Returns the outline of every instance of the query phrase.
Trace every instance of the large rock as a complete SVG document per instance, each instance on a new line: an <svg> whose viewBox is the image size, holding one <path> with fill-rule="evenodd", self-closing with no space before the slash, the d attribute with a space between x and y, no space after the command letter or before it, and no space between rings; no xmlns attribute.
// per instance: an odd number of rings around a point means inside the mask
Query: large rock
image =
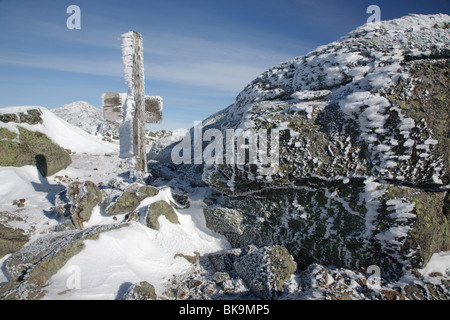
<svg viewBox="0 0 450 320"><path fill-rule="evenodd" d="M50 176L70 165L71 161L70 155L61 147L55 143L44 134L37 131L31 131L21 126L10 126L0 128L0 166L10 166L19 167L27 165L35 165L43 177ZM0 114L0 121L7 124L11 122L31 125L42 124L41 111L38 109L31 109L26 112L22 112L18 114Z"/></svg>
<svg viewBox="0 0 450 320"><path fill-rule="evenodd" d="M207 207L204 211L209 228L225 235L234 247L240 247L252 244L263 246L278 244L285 246L295 258L301 268L306 268L309 264L317 262L322 264L364 269L371 265L379 265L384 276L395 275L400 276L406 267L411 268L423 268L434 252L450 250L450 224L447 217L442 213L445 193L433 192L405 187L388 186L373 182L355 181L346 184L337 182L318 188L302 187L281 190L277 193L269 190L252 196L230 198L224 203L227 207L214 206ZM235 212L241 219L234 219L234 226L230 229L229 216L223 212ZM210 219L211 216L223 219Z"/></svg>
<svg viewBox="0 0 450 320"><path fill-rule="evenodd" d="M83 222L88 222L92 214L94 207L98 205L102 200L102 193L98 188L96 184L91 181L85 181L84 183L76 182L71 183L68 188L67 192L67 196L71 203L70 212L71 212L72 220L78 229L83 229Z"/></svg>
<svg viewBox="0 0 450 320"><path fill-rule="evenodd" d="M203 121L203 133L212 128L216 139L203 139L203 151L208 147L220 154L219 144L223 141L223 162L204 163L202 179L211 187L225 194L219 203L205 209L205 217L210 228L224 234L236 248L254 243L259 246L284 245L303 269L315 262L362 270L371 265L379 266L384 277L397 279L412 269L423 268L433 252L450 250L448 190L450 163L449 151L450 81L450 16L440 15L413 15L390 21L364 25L335 42L320 47L304 56L282 63L261 74L238 95L234 104ZM225 152L231 150L227 144L227 130L245 130L258 142L258 152L250 154L253 139L248 139L248 150L243 164L234 164ZM275 155L271 163L264 165L261 161L263 153ZM261 138L265 136L263 130L267 130L268 147ZM249 163L256 158L259 162Z"/></svg>
<svg viewBox="0 0 450 320"><path fill-rule="evenodd" d="M22 229L16 228L11 227L8 223L10 219L11 214L7 212L0 212L0 259L7 254L13 253L20 250L29 240L29 236Z"/></svg>
<svg viewBox="0 0 450 320"><path fill-rule="evenodd" d="M131 285L122 297L121 300L155 300L158 298L157 297L154 286L150 284L147 281L143 281L138 284L135 284Z"/></svg>
<svg viewBox="0 0 450 320"><path fill-rule="evenodd" d="M450 40L450 30L439 27L440 23L449 22L447 15L407 17L399 20L384 22L377 26L363 26L339 41L321 47L305 56L281 64L260 75L240 93L233 105L223 111L220 117L205 120L205 130L210 128L223 129L279 130L279 168L269 175L260 175L261 165L248 165L236 166L226 163L207 167L204 176L206 182L217 189L232 195L292 184L311 184L354 177L370 177L416 187L441 187L449 184L450 152L449 131L450 97L448 87L449 83L450 55L448 48ZM410 41L405 44L400 34L404 34Z"/></svg>
<svg viewBox="0 0 450 320"><path fill-rule="evenodd" d="M272 246L270 247L263 247L257 250L251 252L237 259L234 263L235 270L238 274L247 284L252 292L257 296L263 299L276 299L278 293L282 292L285 281L289 279L296 270L297 265L285 247L277 246Z"/></svg>

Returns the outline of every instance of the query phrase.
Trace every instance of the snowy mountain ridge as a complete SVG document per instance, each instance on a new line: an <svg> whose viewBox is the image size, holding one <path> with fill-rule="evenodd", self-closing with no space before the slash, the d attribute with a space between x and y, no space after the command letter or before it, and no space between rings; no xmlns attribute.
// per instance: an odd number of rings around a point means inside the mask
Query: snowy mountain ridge
<svg viewBox="0 0 450 320"><path fill-rule="evenodd" d="M104 121L102 120L101 110L95 107L84 101L77 101L72 103L64 105L62 107L55 109L50 110L55 114L73 125L82 129L89 133L93 134L97 132Z"/></svg>

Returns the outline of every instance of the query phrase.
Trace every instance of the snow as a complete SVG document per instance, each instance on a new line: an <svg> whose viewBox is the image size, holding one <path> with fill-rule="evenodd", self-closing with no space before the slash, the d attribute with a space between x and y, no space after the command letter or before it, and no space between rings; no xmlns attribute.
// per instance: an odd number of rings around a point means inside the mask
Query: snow
<svg viewBox="0 0 450 320"><path fill-rule="evenodd" d="M133 97L134 95L132 83L133 77L133 58L134 52L133 48L134 38L133 31L128 31L130 32L124 33L121 37L121 41L122 59L124 67L124 73L125 83L127 84L130 91L129 92Z"/></svg>
<svg viewBox="0 0 450 320"><path fill-rule="evenodd" d="M431 275L429 274L438 272L445 276L449 276L450 274L450 251L446 252L444 252L434 253L425 267L425 268L419 270L419 271L423 277L424 277L428 280L432 279L433 278L428 276Z"/></svg>
<svg viewBox="0 0 450 320"><path fill-rule="evenodd" d="M401 111L380 94L383 90L405 76L399 62L403 60L403 52L416 56L430 52L428 46L431 41L438 46L449 41L433 41L437 34L431 27L449 20L447 15L423 16L415 15L398 20L364 25L338 41L321 47L304 57L297 58L258 77L265 85L250 85L240 93L226 115L217 112L217 119L211 118L212 122L224 117L228 120L242 119L241 123L251 127L249 110L254 102L269 100L275 103L278 96L290 93L290 112L305 112L310 120L316 107L324 107L328 98L338 99L341 112L347 117L356 120L361 131L361 137L380 158L378 169L397 167L399 161L409 161L411 152L393 159L392 147L401 144L406 148L423 150L421 156L425 157L438 142L430 137L421 144L410 138L410 132L416 125L413 119L402 116ZM172 224L161 215L159 230L148 229L142 222L146 208L155 201L173 201L171 188L162 186L158 195L143 200L138 208L141 220L116 230L102 233L97 240L86 240L84 249L73 258L49 280L45 299L117 299L130 285L144 280L154 285L159 296L164 293L168 281L173 275L188 272L191 266L183 257L174 258L176 254L194 255L195 250L201 254L229 249L230 245L225 238L207 229L203 211L206 188L196 188L189 193L190 207L186 209L174 209L181 224ZM72 165L51 177L43 178L34 167L0 167L0 209L14 212L13 200L26 198L26 205L19 213L24 220L11 223L30 232L33 240L43 234L49 233L58 221L50 214L54 201L54 195L63 189L56 176L66 176L69 181L92 181L97 184L130 186L123 176L127 162L117 157L118 145L101 141L61 119L44 107L15 107L2 109L2 113L25 112L32 108L41 110L44 123L36 125L0 123L0 127L17 132L17 125L44 133L61 146L72 151ZM368 241L379 240L384 250L388 243L400 248L409 230L401 223L414 218L414 204L398 199L387 201L389 216L397 223L381 233L376 226L379 213L380 199L386 191L385 186L374 178L364 180L365 190L360 200L366 207L365 221L366 231L362 236ZM121 158L133 156L132 115L134 111L134 94L132 90L132 39L131 32L122 35L122 52L125 80L129 87L121 130ZM424 278L435 272L450 275L450 252L435 253L424 269L419 270ZM170 160L170 153L159 153L167 146L184 138L189 131L179 131L153 144L150 154L150 160ZM387 137L379 138L384 132L388 109L398 112L400 123L397 128L404 140ZM116 223L115 219L97 206L85 228ZM69 288L70 279L79 272L79 288ZM309 219L302 206L296 206L299 219ZM235 171L227 183L233 188L235 181ZM357 215L346 201L341 201L348 211ZM7 280L2 268L0 274L0 282ZM278 124L278 129L289 128L286 122ZM437 183L443 183L436 174L431 177ZM288 75L289 63L296 69ZM0 260L0 266L6 261L7 256ZM404 34L410 34L406 43ZM372 43L377 49L367 46ZM328 285L334 282L328 278ZM419 33L411 34L413 29ZM342 49L348 44L347 50Z"/></svg>
<svg viewBox="0 0 450 320"><path fill-rule="evenodd" d="M159 296L163 295L169 278L174 275L189 271L192 266L187 260L181 257L174 258L176 254L193 255L197 252L204 254L232 248L224 237L207 229L203 211L206 188L197 188L188 194L190 205L187 209L174 209L181 224L172 224L163 216L159 217L160 227L159 231L148 228L138 221L131 222L128 226L101 234L97 240L86 240L84 249L68 261L49 281L44 299L116 299L132 284L147 281L154 285ZM92 181L96 184L126 188L130 183L122 175L128 170L127 161L119 158L117 144L100 141L95 137L61 119L47 109L40 107L15 107L1 110L6 113L16 113L38 108L42 113L43 124L34 125L5 123L1 126L14 130L16 126L21 126L47 134L50 139L75 152L71 154L72 164L54 175L43 178L34 166L14 167L0 167L0 209L13 213L16 212L23 219L9 222L10 226L20 228L29 233L31 242L46 234L51 234L60 220L51 212L55 202L55 195L63 190L72 181ZM124 216L109 216L99 205L94 208L90 220L84 223L84 228L114 224ZM142 217L151 203L161 200L168 202L174 202L171 188L161 186L159 195L143 200L137 209ZM166 139L168 143L179 140L187 131L178 131ZM25 207L19 209L11 203L19 199L26 199ZM7 282L7 277L2 266L0 274L0 282ZM71 283L75 276L79 276L79 282ZM1 267L9 256L5 256L0 262ZM67 181L61 184L61 177ZM74 288L70 285L75 284L80 285Z"/></svg>
<svg viewBox="0 0 450 320"><path fill-rule="evenodd" d="M166 288L167 281L175 274L186 272L190 269L191 265L187 260L179 257L175 258L176 254L194 255L195 251L204 254L231 248L225 238L207 229L202 212L205 189L200 188L190 195L192 205L186 209L175 210L181 224L171 224L164 216L159 217L160 227L158 231L146 227L138 222L133 222L127 227L101 234L98 240L85 240L85 247L79 254L74 257L50 279L45 299L113 299L124 290L123 285L145 281L154 285L157 295L162 295ZM172 198L170 188L164 188L156 197L146 198L137 209L142 209L154 202L161 200L169 202ZM80 270L80 289L72 290L62 295L58 294L67 290L67 280L74 267ZM93 214L93 219L90 224L103 224L112 222L112 217L102 217L98 207Z"/></svg>

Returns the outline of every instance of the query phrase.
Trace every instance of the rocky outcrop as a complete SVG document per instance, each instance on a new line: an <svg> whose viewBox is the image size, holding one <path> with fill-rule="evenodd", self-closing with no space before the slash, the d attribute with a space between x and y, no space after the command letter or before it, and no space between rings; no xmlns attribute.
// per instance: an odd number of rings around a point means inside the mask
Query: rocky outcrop
<svg viewBox="0 0 450 320"><path fill-rule="evenodd" d="M131 212L136 209L139 205L145 198L150 197L156 196L160 191L154 187L150 186L141 186L134 188L132 187L121 194L114 203L111 204L106 210L108 214L113 215L123 213L127 213Z"/></svg>
<svg viewBox="0 0 450 320"><path fill-rule="evenodd" d="M33 125L42 124L41 111L38 109L31 109L24 112L5 114L0 114L0 121L9 125L0 129L0 166L12 166L19 167L27 165L35 165L43 177L51 176L71 164L71 159L66 150L59 146L43 133L36 131L31 131L21 126L14 126L11 124L22 124Z"/></svg>
<svg viewBox="0 0 450 320"><path fill-rule="evenodd" d="M164 200L160 200L151 204L148 208L145 218L145 225L150 228L155 230L159 230L160 224L158 220L160 216L164 216L168 221L174 224L180 224L177 215L172 207Z"/></svg>
<svg viewBox="0 0 450 320"><path fill-rule="evenodd" d="M268 164L250 163L250 153L245 155L247 162L239 165L228 162L225 154L223 161L204 165L203 180L214 189L226 194L219 201L212 199L213 204L204 209L208 227L225 235L235 248L253 244L260 246L282 245L286 247L302 269L313 263L329 264L360 270L372 265L379 266L384 277L396 279L408 271L424 267L434 252L450 250L450 224L448 215L449 153L450 77L450 30L444 27L450 20L448 15L411 15L400 19L362 26L337 41L319 48L306 55L278 65L259 76L239 94L234 104L204 121L202 130L217 129L226 137L226 130L242 129L256 134L255 142L266 132L268 141L266 153L278 155L276 161ZM223 152L228 148L224 139ZM252 148L248 139L245 146Z"/></svg>

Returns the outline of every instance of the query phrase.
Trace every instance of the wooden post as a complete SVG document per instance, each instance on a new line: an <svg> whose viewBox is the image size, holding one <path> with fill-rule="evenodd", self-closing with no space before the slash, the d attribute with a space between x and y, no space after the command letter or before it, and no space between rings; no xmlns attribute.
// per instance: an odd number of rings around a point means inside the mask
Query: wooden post
<svg viewBox="0 0 450 320"><path fill-rule="evenodd" d="M151 96L145 95L145 80L143 58L143 43L142 36L138 32L132 31L121 35L122 45L122 58L124 65L124 72L125 82L128 86L128 94L109 92L102 94L102 104L103 116L105 120L110 121L123 122L119 129L120 137L120 157L134 160L130 161L131 169L143 173L147 171L146 160L146 152L145 127L146 123L161 123L162 119L162 98L158 96Z"/></svg>

